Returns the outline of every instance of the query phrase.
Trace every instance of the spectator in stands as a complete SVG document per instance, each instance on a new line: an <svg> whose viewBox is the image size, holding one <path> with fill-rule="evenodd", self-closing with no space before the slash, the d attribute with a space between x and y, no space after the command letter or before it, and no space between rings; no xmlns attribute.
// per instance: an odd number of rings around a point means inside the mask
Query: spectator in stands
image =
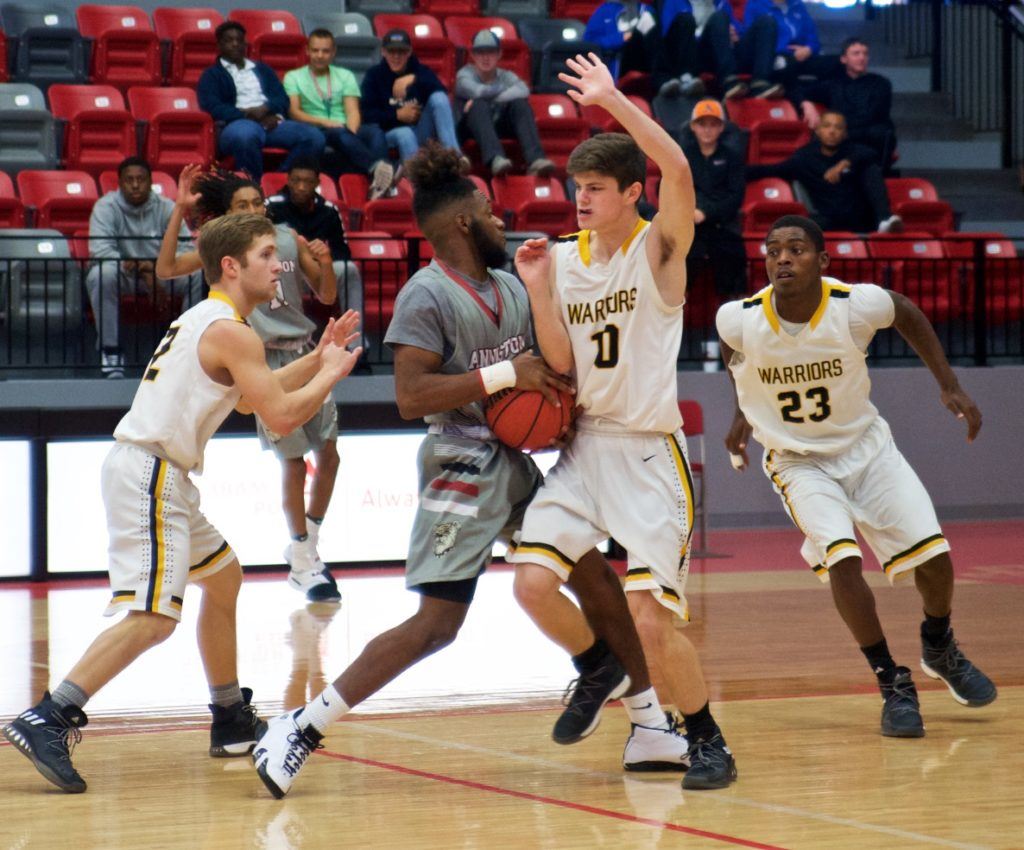
<svg viewBox="0 0 1024 850"><path fill-rule="evenodd" d="M497 67L502 53L499 36L487 28L475 34L470 49L470 61L458 71L455 84L456 114L460 115L459 130L463 137L472 137L480 147L483 161L489 166L492 176L499 176L511 170L513 163L507 156L499 135L516 136L528 165L528 174L546 177L555 171L554 163L544 155L534 115L528 101L530 89L513 71Z"/></svg>
<svg viewBox="0 0 1024 850"><path fill-rule="evenodd" d="M652 80L659 94L670 96L684 95L692 97L702 95L704 87L698 74L712 71L720 81L726 98L739 97L749 93L757 97L770 97L780 92L780 86L771 82L777 28L772 16L762 16L746 29L737 21L729 0L664 0L661 10L663 46L659 53ZM753 75L750 87L739 78L738 71Z"/></svg>
<svg viewBox="0 0 1024 850"><path fill-rule="evenodd" d="M118 189L104 195L93 205L89 225L89 253L93 263L86 276L86 287L96 324L102 371L108 378L124 377L124 357L119 338L119 311L121 294L149 294L159 306L166 308L173 294L182 295L185 309L198 303L202 296L202 277L197 273L174 281L158 279L155 273L155 264L163 234L171 217L174 203L152 191L151 166L141 157L128 157L118 166ZM182 250L190 250L188 229L183 223L179 231Z"/></svg>
<svg viewBox="0 0 1024 850"><path fill-rule="evenodd" d="M817 103L823 104L829 109L840 112L846 117L848 137L851 141L874 149L885 171L890 167L896 144L894 125L890 115L892 100L892 85L885 76L868 71L869 46L859 37L851 37L842 42L839 60L843 69L831 77L798 88L793 99L801 108L804 120L813 131L821 120Z"/></svg>
<svg viewBox="0 0 1024 850"><path fill-rule="evenodd" d="M221 155L234 155L236 169L245 172L258 181L263 173L263 147L285 148L289 152L280 170L286 170L295 156L320 156L326 143L323 134L308 124L285 119L290 100L276 74L267 64L254 62L246 58L245 30L239 23L229 20L220 24L215 31L219 56L217 61L203 72L197 84L197 94L200 106L218 122L226 122L220 132L218 145Z"/></svg>
<svg viewBox="0 0 1024 850"><path fill-rule="evenodd" d="M616 80L632 70L647 73L664 64L658 57L662 44L661 33L658 26L654 7L637 0L609 0L596 8L586 24L584 40L600 45L603 57ZM697 81L691 75L686 82L686 87L696 92Z"/></svg>
<svg viewBox="0 0 1024 850"><path fill-rule="evenodd" d="M391 187L395 169L388 160L387 142L379 125L362 123L360 109L360 89L353 72L333 64L337 49L333 35L327 29L315 29L309 34L307 46L308 65L288 72L284 78L284 89L290 99L290 115L295 120L319 128L327 143L342 155L349 170L367 174L371 180L369 195L371 200L383 196Z"/></svg>
<svg viewBox="0 0 1024 850"><path fill-rule="evenodd" d="M319 194L320 165L314 158L295 158L289 170L287 183L280 193L267 198L267 215L276 224L286 225L310 243L320 239L329 247L337 281L344 286L344 300L340 306L342 311L353 309L362 312L362 288L357 265L350 262L351 252L346 241L340 214L336 206Z"/></svg>
<svg viewBox="0 0 1024 850"><path fill-rule="evenodd" d="M815 132L816 138L796 151L789 159L775 164L746 166L747 180L770 176L799 181L814 208L810 216L823 230L901 232L904 224L898 215L892 215L881 169L872 149L847 141L845 120L842 114L829 110L822 114Z"/></svg>
<svg viewBox="0 0 1024 850"><path fill-rule="evenodd" d="M696 195L696 208L694 213L695 231L693 243L687 258L690 280L696 279L693 261L703 261L712 268L716 293L724 297L734 297L744 292L746 281L746 255L739 227L738 215L744 195L743 159L731 148L719 143L725 124L724 110L718 100L706 99L695 104L690 123L692 138L683 149L692 172Z"/></svg>
<svg viewBox="0 0 1024 850"><path fill-rule="evenodd" d="M413 56L410 36L404 30L396 29L387 32L382 41L382 61L367 71L362 84L364 118L369 123L378 125L384 132L389 146L397 147L402 162L412 156L428 138L437 138L443 146L461 150L456 136L455 123L447 90L435 73ZM468 173L470 162L463 156L463 166Z"/></svg>
<svg viewBox="0 0 1024 850"><path fill-rule="evenodd" d="M776 24L774 79L788 90L794 88L800 76L826 77L836 72L838 66L835 56L820 56L821 47L816 27L803 0L749 0L745 8L744 21L745 27L751 27L760 18L767 15L772 17Z"/></svg>

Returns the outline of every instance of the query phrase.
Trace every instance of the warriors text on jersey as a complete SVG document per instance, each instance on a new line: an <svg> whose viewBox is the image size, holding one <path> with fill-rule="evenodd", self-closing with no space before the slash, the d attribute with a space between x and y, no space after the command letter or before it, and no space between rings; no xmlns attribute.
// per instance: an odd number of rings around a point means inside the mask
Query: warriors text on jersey
<svg viewBox="0 0 1024 850"><path fill-rule="evenodd" d="M115 440L131 444L184 470L201 472L205 445L239 401L240 391L232 386L225 386L214 381L204 371L199 359L198 346L202 335L211 324L220 320L243 322L229 298L219 291L213 291L209 298L184 313L171 325L147 366L130 409L115 428Z"/></svg>
<svg viewBox="0 0 1024 850"><path fill-rule="evenodd" d="M717 320L720 338L735 352L729 367L734 377L739 406L753 429L754 438L770 450L835 455L854 445L879 414L869 398L870 384L866 362L866 347L876 330L891 324L895 313L890 296L883 289L871 284L848 285L823 277L821 303L807 325L788 327L776 314L771 285L746 300L730 302L720 309Z"/></svg>
<svg viewBox="0 0 1024 850"><path fill-rule="evenodd" d="M669 307L662 300L647 259L646 244L650 231L649 222L640 219L630 236L606 265L595 262L590 252L591 231L585 230L559 239L553 250L556 283L561 303L562 318L570 337L576 371L577 401L584 409L582 425L598 425L609 430L672 433L680 427L681 421L677 403L676 365L682 334L682 307Z"/></svg>

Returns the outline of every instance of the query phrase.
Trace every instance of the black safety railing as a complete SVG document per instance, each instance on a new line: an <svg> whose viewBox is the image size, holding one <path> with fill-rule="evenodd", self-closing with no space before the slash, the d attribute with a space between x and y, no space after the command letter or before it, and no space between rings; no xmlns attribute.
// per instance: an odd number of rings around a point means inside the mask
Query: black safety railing
<svg viewBox="0 0 1024 850"><path fill-rule="evenodd" d="M164 282L156 280L148 263L122 258L104 259L101 266L76 247L73 257L70 241L50 235L15 238L0 232L0 377L97 376L100 365L100 342L109 343L112 326L128 375L140 374L170 321L207 291L200 277ZM872 282L902 293L917 304L934 325L948 356L957 363L980 365L1024 361L1024 262L1005 241L965 237L945 240L906 240L899 251L891 245L870 257L863 241L834 247L830 275L847 282ZM363 238L351 233L349 241L356 259L338 265L338 302L323 306L310 296L306 310L320 325L350 307L362 311L366 367L387 367L392 359L383 341L399 290L416 270L430 261L429 245L421 240ZM753 294L768 283L758 240L750 240L744 291L717 294L710 262L695 262L691 269L679 362L681 368L699 368L716 357L715 313L724 300ZM916 356L893 331L879 333L869 353L874 357L899 361ZM117 287L114 299L90 298L88 292L102 268L103 285ZM117 322L110 323L106 305L114 305Z"/></svg>

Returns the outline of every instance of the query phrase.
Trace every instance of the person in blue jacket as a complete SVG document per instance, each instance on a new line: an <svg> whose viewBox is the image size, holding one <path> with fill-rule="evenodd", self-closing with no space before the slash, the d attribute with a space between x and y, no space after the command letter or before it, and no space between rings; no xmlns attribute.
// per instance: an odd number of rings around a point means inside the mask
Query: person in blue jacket
<svg viewBox="0 0 1024 850"><path fill-rule="evenodd" d="M649 73L664 62L657 57L663 45L654 7L637 0L609 0L596 8L587 23L583 40L597 44L601 49L603 57L616 81L631 70Z"/></svg>
<svg viewBox="0 0 1024 850"><path fill-rule="evenodd" d="M413 55L410 35L400 28L387 32L382 40L382 60L368 70L362 82L362 110L364 123L378 125L384 132L388 146L397 148L402 162L414 155L428 139L435 138L443 145L461 152L456 133L455 122L448 91L434 72ZM470 161L463 156L463 167L468 173Z"/></svg>
<svg viewBox="0 0 1024 850"><path fill-rule="evenodd" d="M221 155L234 155L235 169L245 172L258 182L263 173L263 147L285 148L289 154L279 168L286 172L296 157L305 156L319 157L325 146L324 136L313 126L286 119L289 106L289 98L275 72L268 65L246 59L246 32L240 23L228 20L219 25L215 31L218 50L218 60L203 72L197 84L197 94L200 107L211 115L215 122L225 122L218 139L218 148Z"/></svg>
<svg viewBox="0 0 1024 850"><path fill-rule="evenodd" d="M699 76L703 72L713 72L719 81L725 98L740 97L748 93L758 97L769 97L780 93L781 87L771 81L777 33L777 26L772 16L764 15L746 27L736 19L729 0L663 0L660 10L661 31L664 48L658 55L658 65L655 69L653 83L660 94L669 95L701 96L704 88ZM740 73L752 75L752 82L749 86L738 77Z"/></svg>
<svg viewBox="0 0 1024 850"><path fill-rule="evenodd" d="M773 78L787 88L795 86L798 78L808 76L822 78L837 73L839 69L837 57L820 55L821 46L816 27L810 13L802 0L749 0L745 10L744 25L750 28L760 17L771 16L776 23L775 61Z"/></svg>

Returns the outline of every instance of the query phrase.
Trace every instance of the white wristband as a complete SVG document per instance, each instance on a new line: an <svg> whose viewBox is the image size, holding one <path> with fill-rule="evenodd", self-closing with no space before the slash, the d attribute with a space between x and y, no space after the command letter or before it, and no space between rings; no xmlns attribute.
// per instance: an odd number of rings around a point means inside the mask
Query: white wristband
<svg viewBox="0 0 1024 850"><path fill-rule="evenodd" d="M486 393L490 395L507 388L514 387L516 382L516 373L513 363L509 360L505 360L480 369L479 374Z"/></svg>

